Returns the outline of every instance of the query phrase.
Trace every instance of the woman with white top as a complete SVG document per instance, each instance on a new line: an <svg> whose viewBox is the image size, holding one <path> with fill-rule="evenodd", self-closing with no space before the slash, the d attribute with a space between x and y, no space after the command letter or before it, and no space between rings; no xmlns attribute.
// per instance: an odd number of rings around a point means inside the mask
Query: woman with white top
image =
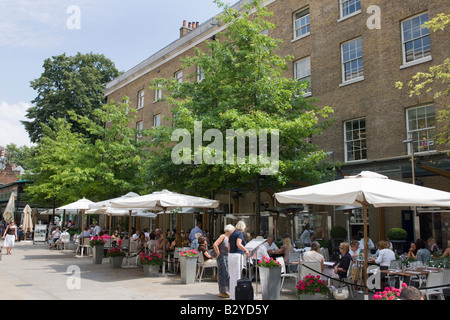
<svg viewBox="0 0 450 320"><path fill-rule="evenodd" d="M373 261L380 266L380 270L385 270L389 269L389 268L391 261L396 260L395 254L390 248L389 250L389 245L390 244L385 241L379 241L378 246L379 250L379 254L378 257ZM382 273L381 276L382 288L386 287L385 283L385 279L386 275Z"/></svg>

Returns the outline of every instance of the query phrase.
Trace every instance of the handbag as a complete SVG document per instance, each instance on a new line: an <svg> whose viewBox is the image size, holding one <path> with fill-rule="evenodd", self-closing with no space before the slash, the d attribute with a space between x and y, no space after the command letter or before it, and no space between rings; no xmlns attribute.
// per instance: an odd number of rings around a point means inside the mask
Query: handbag
<svg viewBox="0 0 450 320"><path fill-rule="evenodd" d="M338 288L333 291L333 296L335 300L347 300L349 296L349 292L348 288Z"/></svg>

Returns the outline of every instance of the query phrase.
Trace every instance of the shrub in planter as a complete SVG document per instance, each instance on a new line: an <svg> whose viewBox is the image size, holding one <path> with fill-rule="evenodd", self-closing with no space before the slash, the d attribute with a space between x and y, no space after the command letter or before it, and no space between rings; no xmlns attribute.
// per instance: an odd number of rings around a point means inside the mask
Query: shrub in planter
<svg viewBox="0 0 450 320"><path fill-rule="evenodd" d="M406 240L407 238L407 231L401 228L393 228L389 230L388 229L387 235L390 241L391 240Z"/></svg>
<svg viewBox="0 0 450 320"><path fill-rule="evenodd" d="M330 234L333 239L347 238L347 231L344 227L340 226L335 226L330 230Z"/></svg>

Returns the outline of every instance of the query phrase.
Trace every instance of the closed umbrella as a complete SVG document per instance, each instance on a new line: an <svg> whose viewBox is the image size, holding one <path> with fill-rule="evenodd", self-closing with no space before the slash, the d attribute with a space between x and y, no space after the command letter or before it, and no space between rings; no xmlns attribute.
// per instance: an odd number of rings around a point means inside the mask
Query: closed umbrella
<svg viewBox="0 0 450 320"><path fill-rule="evenodd" d="M33 232L33 227L32 218L31 216L32 212L31 207L27 204L24 209L23 212L24 213L22 226L25 233L25 238L26 236L27 231Z"/></svg>
<svg viewBox="0 0 450 320"><path fill-rule="evenodd" d="M111 202L112 207L123 208L146 208L150 210L163 210L165 215L166 212L174 209L180 207L214 208L218 208L219 201L210 199L172 192L166 190L162 190L150 194L132 198L119 200ZM163 219L163 230L165 230L165 219ZM163 264L163 276L165 273L165 264ZM165 246L163 246L163 256L165 256Z"/></svg>
<svg viewBox="0 0 450 320"><path fill-rule="evenodd" d="M363 171L355 176L349 176L342 179L288 191L275 193L276 200L282 203L301 203L331 205L346 205L363 208L364 218L364 252L367 252L367 210L369 205L376 207L424 206L450 207L450 193L446 192L389 179L388 177L371 171ZM364 256L364 280L367 281L367 253ZM367 286L365 289L365 296L368 297Z"/></svg>
<svg viewBox="0 0 450 320"><path fill-rule="evenodd" d="M3 215L3 220L8 223L13 220L14 220L15 204L15 193L13 192L11 192L10 197L4 212Z"/></svg>

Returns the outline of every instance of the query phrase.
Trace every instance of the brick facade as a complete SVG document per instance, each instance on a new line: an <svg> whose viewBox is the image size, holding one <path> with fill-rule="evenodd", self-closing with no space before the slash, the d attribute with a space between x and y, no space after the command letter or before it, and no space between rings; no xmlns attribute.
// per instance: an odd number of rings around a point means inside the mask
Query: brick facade
<svg viewBox="0 0 450 320"><path fill-rule="evenodd" d="M450 13L450 3L445 0L422 1L418 0L392 1L383 0L361 1L361 11L344 19L340 16L339 1L281 0L267 1L269 11L274 13L270 20L277 26L268 35L284 40L279 49L280 56L290 55L294 56L284 76L294 78L294 63L301 58L310 57L311 79L311 91L319 106L330 106L334 111L335 124L319 136L313 136L312 141L325 151L330 152L329 160L345 162L344 123L354 119L365 118L366 130L367 158L361 161L347 162L342 169L343 174L353 174L363 170L377 171L399 180L411 181L410 156L404 140L408 138L407 133L406 113L408 108L434 104L436 114L444 106L429 95L424 94L419 97L409 97L407 88L401 91L395 88L395 81L407 82L415 73L426 70L433 65L440 64L447 58L450 41L447 31L430 32L431 60L403 68L402 37L402 21L427 11L430 19L440 13ZM194 55L193 46L204 47L204 43L223 27L214 23L214 17L188 32L182 27L179 39L109 84L105 93L107 100L121 101L124 94L129 96L132 107L137 108L138 91L144 90L145 102L144 107L138 110L136 121L143 121L144 130L152 127L154 114L170 115L169 107L163 102L154 102L155 92L147 87L152 79L173 77L176 71L181 69L180 58ZM341 50L344 43L357 38L362 38L363 78L353 83L343 83ZM437 145L435 151L416 154L416 159L424 163L431 163L443 170L450 171L450 161L446 152L450 150L449 146ZM294 41L293 14L309 7L310 23L310 34ZM449 179L441 177L417 167L416 177L429 187L450 191ZM253 196L246 196L240 200L239 212L253 212ZM380 29L369 28L374 17L373 11L366 11L372 4L379 8ZM386 229L398 225L398 217L386 222ZM195 67L183 71L184 80L187 74L196 72ZM220 200L228 202L228 198L225 194ZM375 233L374 241L380 237ZM438 122L435 129L441 129ZM166 126L171 122L163 121Z"/></svg>

